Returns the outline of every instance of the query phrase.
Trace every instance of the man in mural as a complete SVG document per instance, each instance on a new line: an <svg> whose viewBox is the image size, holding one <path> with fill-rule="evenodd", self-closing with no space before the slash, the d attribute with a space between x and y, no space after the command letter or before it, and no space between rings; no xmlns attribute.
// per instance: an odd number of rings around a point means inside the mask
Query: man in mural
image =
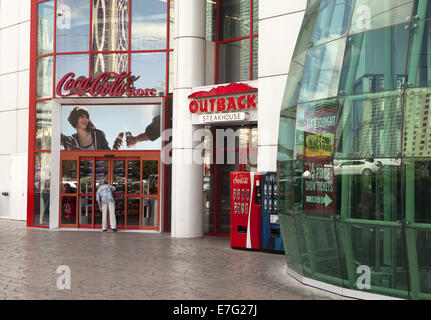
<svg viewBox="0 0 431 320"><path fill-rule="evenodd" d="M126 132L126 136L127 148L131 148L140 142L149 141L147 140L153 141L157 140L160 136L161 135L160 128L160 110L157 111L153 116L152 122L146 127L145 132L142 133L136 136L132 136L130 132Z"/></svg>
<svg viewBox="0 0 431 320"><path fill-rule="evenodd" d="M102 231L105 232L107 231L107 220L108 206L109 208L110 226L113 231L116 232L116 228L115 205L115 201L113 195L114 190L115 192L115 188L107 183L109 182L105 180L103 185L101 185L97 191L96 195L96 199L99 206L100 211L102 211Z"/></svg>

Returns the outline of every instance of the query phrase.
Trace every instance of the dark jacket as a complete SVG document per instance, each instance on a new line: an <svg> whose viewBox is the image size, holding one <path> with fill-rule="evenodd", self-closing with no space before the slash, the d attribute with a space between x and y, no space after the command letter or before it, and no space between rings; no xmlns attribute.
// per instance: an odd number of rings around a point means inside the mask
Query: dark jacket
<svg viewBox="0 0 431 320"><path fill-rule="evenodd" d="M153 141L157 140L160 136L161 135L160 128L160 115L157 115L153 117L152 121L146 128L145 133L148 138L152 141Z"/></svg>
<svg viewBox="0 0 431 320"><path fill-rule="evenodd" d="M110 150L107 140L106 140L104 132L98 129L90 129L90 131L92 135L93 143L95 147L95 150ZM71 136L66 136L62 134L61 135L61 144L64 148L66 150L85 150L79 145L79 141L78 134L76 133Z"/></svg>

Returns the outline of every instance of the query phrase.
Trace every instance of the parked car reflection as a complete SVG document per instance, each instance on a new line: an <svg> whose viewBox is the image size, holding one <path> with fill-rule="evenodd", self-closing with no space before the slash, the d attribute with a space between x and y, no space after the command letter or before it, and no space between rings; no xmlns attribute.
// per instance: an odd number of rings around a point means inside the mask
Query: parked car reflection
<svg viewBox="0 0 431 320"><path fill-rule="evenodd" d="M367 160L334 160L334 175L363 175L368 176L376 173L380 169L376 162L372 162Z"/></svg>

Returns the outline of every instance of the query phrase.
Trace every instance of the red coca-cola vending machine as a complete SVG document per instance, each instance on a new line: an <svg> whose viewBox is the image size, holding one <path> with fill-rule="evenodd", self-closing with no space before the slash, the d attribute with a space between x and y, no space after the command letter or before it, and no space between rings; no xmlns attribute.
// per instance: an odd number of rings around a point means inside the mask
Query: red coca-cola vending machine
<svg viewBox="0 0 431 320"><path fill-rule="evenodd" d="M255 172L231 172L230 179L231 209L231 247L257 250L260 249L261 235L261 209L260 178L260 174Z"/></svg>

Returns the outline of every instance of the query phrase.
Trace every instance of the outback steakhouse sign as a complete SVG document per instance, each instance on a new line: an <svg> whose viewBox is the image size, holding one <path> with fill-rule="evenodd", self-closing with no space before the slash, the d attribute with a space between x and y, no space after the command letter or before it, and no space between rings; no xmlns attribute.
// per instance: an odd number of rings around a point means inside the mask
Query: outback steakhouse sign
<svg viewBox="0 0 431 320"><path fill-rule="evenodd" d="M189 105L189 109L192 114L201 113L201 114L210 113L231 112L246 111L250 109L257 109L257 89L241 83L234 83L228 85L215 88L209 91L201 91L194 93L189 96L190 101ZM234 118L240 115L233 115Z"/></svg>
<svg viewBox="0 0 431 320"><path fill-rule="evenodd" d="M70 95L86 96L90 96L94 97L98 96L105 97L103 96L120 97L124 95L128 97L134 96L136 97L147 96L157 96L157 90L153 88L151 89L136 89L130 85L135 81L130 73L122 72L124 73L105 72L94 78L79 77L75 80L75 73L71 72L63 77L58 83L56 89L56 94L61 97L72 96Z"/></svg>

